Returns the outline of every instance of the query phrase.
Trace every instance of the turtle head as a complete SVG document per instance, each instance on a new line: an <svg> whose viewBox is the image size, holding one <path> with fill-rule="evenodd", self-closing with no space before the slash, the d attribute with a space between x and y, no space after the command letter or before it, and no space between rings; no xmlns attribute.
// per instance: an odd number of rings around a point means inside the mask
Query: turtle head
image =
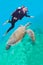
<svg viewBox="0 0 43 65"><path fill-rule="evenodd" d="M30 22L28 22L25 26L27 29L27 25L28 26L32 23Z"/></svg>
<svg viewBox="0 0 43 65"><path fill-rule="evenodd" d="M20 25L20 27L23 27L23 25Z"/></svg>

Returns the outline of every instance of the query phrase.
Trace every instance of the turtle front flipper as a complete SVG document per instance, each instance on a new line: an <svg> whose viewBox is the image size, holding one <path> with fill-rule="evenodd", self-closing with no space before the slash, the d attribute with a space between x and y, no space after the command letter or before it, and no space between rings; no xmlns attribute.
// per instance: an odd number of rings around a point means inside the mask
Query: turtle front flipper
<svg viewBox="0 0 43 65"><path fill-rule="evenodd" d="M35 36L34 32L30 29L29 29L25 31L27 32L25 33L29 34L29 35L34 43L35 41Z"/></svg>

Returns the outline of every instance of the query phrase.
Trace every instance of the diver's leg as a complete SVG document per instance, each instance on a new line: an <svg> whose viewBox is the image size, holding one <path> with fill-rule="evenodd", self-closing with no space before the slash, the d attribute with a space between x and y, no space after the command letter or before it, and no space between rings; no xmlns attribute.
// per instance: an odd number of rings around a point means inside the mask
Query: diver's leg
<svg viewBox="0 0 43 65"><path fill-rule="evenodd" d="M10 30L14 28L14 24L13 23L9 29L8 29L6 33L8 33Z"/></svg>
<svg viewBox="0 0 43 65"><path fill-rule="evenodd" d="M16 20L12 18L11 22L9 19L9 23L11 23L11 26L3 36L4 36L12 29L13 29L15 24L17 20Z"/></svg>
<svg viewBox="0 0 43 65"><path fill-rule="evenodd" d="M6 36L9 31L14 28L14 24L12 24L12 25L6 32L3 36Z"/></svg>
<svg viewBox="0 0 43 65"><path fill-rule="evenodd" d="M12 29L13 29L15 24L17 20L16 20L12 18L11 24L13 25L8 29L6 33L7 33Z"/></svg>

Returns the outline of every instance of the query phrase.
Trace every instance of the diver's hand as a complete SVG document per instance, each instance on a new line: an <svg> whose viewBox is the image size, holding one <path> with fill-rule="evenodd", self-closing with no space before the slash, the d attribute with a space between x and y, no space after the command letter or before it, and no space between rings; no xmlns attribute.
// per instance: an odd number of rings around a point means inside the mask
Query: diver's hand
<svg viewBox="0 0 43 65"><path fill-rule="evenodd" d="M34 16L30 16L30 18L34 18Z"/></svg>

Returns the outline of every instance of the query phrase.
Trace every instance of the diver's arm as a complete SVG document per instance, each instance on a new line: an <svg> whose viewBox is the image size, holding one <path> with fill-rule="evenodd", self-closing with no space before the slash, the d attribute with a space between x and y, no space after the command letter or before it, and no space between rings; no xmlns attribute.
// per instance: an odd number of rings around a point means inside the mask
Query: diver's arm
<svg viewBox="0 0 43 65"><path fill-rule="evenodd" d="M31 16L26 13L25 16L30 18L34 18L34 16Z"/></svg>
<svg viewBox="0 0 43 65"><path fill-rule="evenodd" d="M30 15L25 14L26 17L30 17Z"/></svg>

